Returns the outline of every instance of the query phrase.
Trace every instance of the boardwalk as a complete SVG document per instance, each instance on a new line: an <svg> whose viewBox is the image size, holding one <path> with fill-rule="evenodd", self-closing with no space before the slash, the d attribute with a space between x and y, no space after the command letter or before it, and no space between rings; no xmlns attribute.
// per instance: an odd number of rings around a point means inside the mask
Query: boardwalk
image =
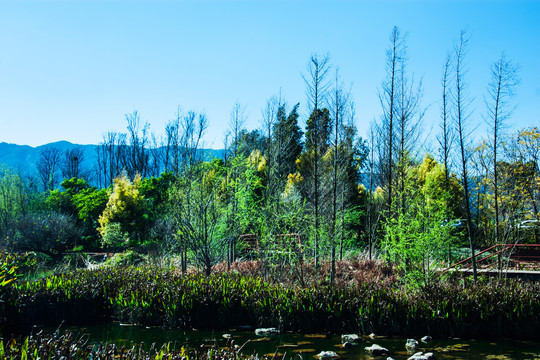
<svg viewBox="0 0 540 360"><path fill-rule="evenodd" d="M528 270L504 270L500 272L495 269L477 269L477 273L480 275L486 275L495 277L500 276L504 278L518 278L525 279L540 280L540 271ZM458 272L464 275L472 275L472 269L468 268L462 269L450 269L446 271L451 272Z"/></svg>

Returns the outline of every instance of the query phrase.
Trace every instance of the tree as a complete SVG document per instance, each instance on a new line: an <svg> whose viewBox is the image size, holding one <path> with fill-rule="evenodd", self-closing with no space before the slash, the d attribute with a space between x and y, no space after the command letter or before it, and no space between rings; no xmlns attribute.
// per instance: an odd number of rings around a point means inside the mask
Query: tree
<svg viewBox="0 0 540 360"><path fill-rule="evenodd" d="M441 118L441 133L438 139L441 149L443 164L445 171L445 183L448 184L450 175L450 160L449 162L453 141L453 136L452 127L450 126L449 99L450 82L451 56L447 55L443 69L442 84L442 95Z"/></svg>
<svg viewBox="0 0 540 360"><path fill-rule="evenodd" d="M24 184L20 176L11 172L7 167L0 165L0 237L2 237L7 229L13 221L24 214L28 211L28 195Z"/></svg>
<svg viewBox="0 0 540 360"><path fill-rule="evenodd" d="M112 184L114 179L121 175L123 167L122 163L126 146L126 134L113 132L109 132L103 136L103 140L97 148L98 166L100 170L98 181L100 187L106 187Z"/></svg>
<svg viewBox="0 0 540 360"><path fill-rule="evenodd" d="M466 70L464 62L469 38L467 32L462 29L459 40L454 47L454 63L455 81L452 94L452 98L454 109L454 122L458 140L458 145L460 161L461 178L464 190L465 209L467 224L467 231L471 255L474 282L477 280L477 274L475 254L473 239L473 233L471 209L469 193L468 157L467 150L469 146L469 138L470 132L468 128L468 121L470 117L470 113L468 109L470 102L466 92L467 88L465 81Z"/></svg>
<svg viewBox="0 0 540 360"><path fill-rule="evenodd" d="M407 212L398 212L392 217L387 217L384 222L385 234L381 246L387 259L393 263L404 273L406 281L413 285L421 285L429 282L435 274L436 270L446 258L447 251L455 244L456 240L452 233L452 226L444 226L452 215L450 209L447 205L451 200L452 195L447 192L444 185L444 169L428 154L421 165L411 169L407 174L407 185L409 201ZM459 189L459 185L455 182L454 189Z"/></svg>
<svg viewBox="0 0 540 360"><path fill-rule="evenodd" d="M495 243L498 244L500 237L499 231L500 226L499 221L499 194L498 169L497 167L501 135L505 128L506 122L511 115L513 109L510 105L510 101L513 97L515 88L519 82L517 74L517 66L505 57L505 53L502 53L500 59L491 66L491 78L488 89L488 99L486 99L487 113L487 121L492 130L493 142L492 146L493 154L493 183L495 215Z"/></svg>
<svg viewBox="0 0 540 360"><path fill-rule="evenodd" d="M210 162L203 163L197 166L197 170L191 184L187 184L188 178L182 178L170 189L169 213L174 220L176 229L176 236L182 247L186 246L193 255L197 264L203 268L206 275L210 275L212 267L223 258L224 240L226 233L227 207L222 203L226 198L226 192L224 188L226 184L226 174L222 160L215 159Z"/></svg>
<svg viewBox="0 0 540 360"><path fill-rule="evenodd" d="M26 214L12 223L8 231L8 239L7 244L10 250L23 252L32 251L40 252L57 259L61 259L62 253L77 246L81 236L80 229L76 226L75 219L67 215L51 212L35 212Z"/></svg>
<svg viewBox="0 0 540 360"><path fill-rule="evenodd" d="M135 110L130 114L125 115L127 126L129 143L125 148L124 156L121 157L122 169L125 170L129 179L135 179L138 173L143 179L148 175L149 167L150 167L149 160L148 144L149 144L148 132L149 124L147 123L141 124L139 113Z"/></svg>
<svg viewBox="0 0 540 360"><path fill-rule="evenodd" d="M277 121L273 129L273 139L276 156L276 171L281 180L280 183L280 189L284 186L288 175L296 172L296 161L301 153L303 146L303 140L302 142L303 133L298 124L298 120L299 116L298 112L299 104L296 104L287 115L286 106L287 105L283 104L278 108Z"/></svg>
<svg viewBox="0 0 540 360"><path fill-rule="evenodd" d="M49 147L44 149L40 153L40 157L36 165L38 171L38 175L42 183L44 191L50 191L57 187L58 181L58 171L60 170L61 162L61 150L56 147Z"/></svg>
<svg viewBox="0 0 540 360"><path fill-rule="evenodd" d="M321 108L326 97L329 86L327 79L329 67L329 55L321 57L317 55L312 55L307 68L308 74L302 76L306 85L306 91L308 107L310 114L306 127L306 133L305 150L311 161L312 184L313 188L311 196L309 198L313 205L314 213L314 247L315 267L318 267L319 261L319 235L321 190L320 185L321 176L320 171L320 162L329 145L330 124L329 111Z"/></svg>
<svg viewBox="0 0 540 360"><path fill-rule="evenodd" d="M512 192L513 195L519 195L521 200L521 211L517 220L520 222L528 220L540 221L540 129L536 127L519 130L513 137L512 145L509 148L510 152L509 156L512 160L513 166L513 176L515 187ZM536 226L533 230L534 243L540 243L540 230ZM502 184L506 183L503 179Z"/></svg>
<svg viewBox="0 0 540 360"><path fill-rule="evenodd" d="M80 147L76 147L71 149L67 149L64 154L64 158L62 162L61 172L64 179L78 178L82 178L88 175L80 166L84 159L84 150Z"/></svg>
<svg viewBox="0 0 540 360"><path fill-rule="evenodd" d="M383 167L382 171L387 189L388 199L388 210L391 210L393 199L393 185L395 134L396 129L395 119L398 115L396 106L398 98L399 82L399 67L405 58L406 45L405 38L397 27L394 27L390 37L391 46L386 52L386 77L381 86L381 91L379 91L379 99L382 107L383 113L381 117L381 123L379 126L379 135L384 143L383 153L379 155L383 160Z"/></svg>
<svg viewBox="0 0 540 360"><path fill-rule="evenodd" d="M305 147L297 162L298 170L303 179L302 186L302 192L313 212L314 227L313 228L315 265L318 266L320 248L319 239L321 228L322 206L326 197L328 188L323 185L323 159L330 145L331 121L329 110L325 108L315 111L310 117L307 122Z"/></svg>
<svg viewBox="0 0 540 360"><path fill-rule="evenodd" d="M141 180L140 176L136 176L133 183L128 179L126 173L122 176L114 179L114 184L105 209L99 218L99 231L103 239L105 245L116 247L130 246L137 245L140 241L144 230L147 224L147 217L144 199L139 190Z"/></svg>

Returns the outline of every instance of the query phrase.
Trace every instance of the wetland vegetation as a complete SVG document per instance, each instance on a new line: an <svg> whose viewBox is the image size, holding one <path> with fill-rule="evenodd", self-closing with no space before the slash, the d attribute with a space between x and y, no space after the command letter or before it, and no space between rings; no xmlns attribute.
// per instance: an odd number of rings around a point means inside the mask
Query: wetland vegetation
<svg viewBox="0 0 540 360"><path fill-rule="evenodd" d="M468 35L462 31L443 69L440 148L432 152L424 132L421 84L408 72L406 37L396 27L391 32L385 77L379 89L383 114L374 123L367 141L356 133L354 105L337 74L331 82L328 56L312 55L304 75L309 113L303 120L298 104L290 108L281 96L270 99L263 113L261 129L245 130L245 108L234 104L225 148L218 157L205 158L199 148L209 121L204 114L187 110L168 123L162 140L149 134L149 124L142 123L137 112L126 115L127 133L107 133L97 148L97 164L83 164L84 154L75 148L64 152L51 147L43 151L36 166L38 174L27 177L0 166L0 326L4 337L0 351L9 358L57 356L65 351L73 358L91 357L95 349L72 335L34 334L24 340L8 340L8 334L26 337L35 326L126 324L164 328L225 330L235 326L276 327L280 332L377 335L390 336L538 339L540 335L540 283L506 279L501 271L513 265L530 266L534 263L516 262L511 246L498 255L499 278L478 277L475 254L482 248L501 243L540 245L540 168L540 129L528 127L507 135L498 132L511 115L511 96L518 81L516 66L503 55L492 66L492 81L488 86L486 119L492 134L475 145L465 123L471 113L457 98L467 98L463 62ZM99 357L212 359L244 357L230 347L213 352L164 348L121 350L108 345L99 348ZM439 271L470 255L473 274L471 278Z"/></svg>

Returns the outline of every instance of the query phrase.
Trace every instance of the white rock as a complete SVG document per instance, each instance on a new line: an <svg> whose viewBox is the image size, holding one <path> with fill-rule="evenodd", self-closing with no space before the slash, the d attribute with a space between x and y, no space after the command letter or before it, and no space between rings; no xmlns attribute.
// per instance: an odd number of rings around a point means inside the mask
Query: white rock
<svg viewBox="0 0 540 360"><path fill-rule="evenodd" d="M279 330L275 328L259 328L255 330L255 334L258 335L264 335L279 334Z"/></svg>
<svg viewBox="0 0 540 360"><path fill-rule="evenodd" d="M407 341L405 347L408 349L414 349L418 348L419 344L417 340L413 339L407 339Z"/></svg>
<svg viewBox="0 0 540 360"><path fill-rule="evenodd" d="M332 351L323 351L316 355L317 358L322 359L334 359L339 358L339 355L336 353Z"/></svg>
<svg viewBox="0 0 540 360"><path fill-rule="evenodd" d="M425 354L421 352L418 352L411 356L408 360L434 360L435 358L434 354L430 352Z"/></svg>
<svg viewBox="0 0 540 360"><path fill-rule="evenodd" d="M377 344L373 344L373 345L369 347L364 347L365 351L375 356L381 355L385 355L389 354L389 350L385 348L384 348Z"/></svg>
<svg viewBox="0 0 540 360"><path fill-rule="evenodd" d="M421 341L426 343L432 340L432 337L430 336L425 336L421 338Z"/></svg>
<svg viewBox="0 0 540 360"><path fill-rule="evenodd" d="M356 343L360 342L360 338L359 335L355 334L342 334L341 337L342 342Z"/></svg>

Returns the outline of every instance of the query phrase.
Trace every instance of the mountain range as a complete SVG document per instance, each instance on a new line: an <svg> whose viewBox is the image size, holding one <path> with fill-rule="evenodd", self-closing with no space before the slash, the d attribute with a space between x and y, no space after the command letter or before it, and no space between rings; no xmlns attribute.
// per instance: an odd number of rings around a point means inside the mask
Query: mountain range
<svg viewBox="0 0 540 360"><path fill-rule="evenodd" d="M90 170L96 168L97 164L97 151L98 145L84 145L74 144L67 141L59 141L35 147L24 145L20 145L3 142L0 143L0 166L5 165L13 171L23 176L34 176L37 170L36 165L43 151L49 148L58 148L63 153L74 148L81 148L84 154L84 158L81 165L83 169ZM223 156L223 150L202 149L204 159Z"/></svg>

